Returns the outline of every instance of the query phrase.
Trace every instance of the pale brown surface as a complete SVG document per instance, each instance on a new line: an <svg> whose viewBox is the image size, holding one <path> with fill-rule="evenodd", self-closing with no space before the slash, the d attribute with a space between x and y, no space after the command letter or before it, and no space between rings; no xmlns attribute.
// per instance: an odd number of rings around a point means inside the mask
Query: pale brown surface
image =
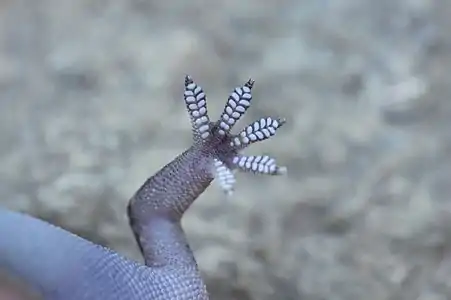
<svg viewBox="0 0 451 300"><path fill-rule="evenodd" d="M5 273L0 272L0 300L42 300L38 295L28 288L25 284L20 282L16 279L10 278L12 277L7 277Z"/></svg>
<svg viewBox="0 0 451 300"><path fill-rule="evenodd" d="M216 187L209 190L191 209L183 222L214 299L397 300L426 300L451 299L451 230L451 130L451 1L401 0L208 1L100 0L13 0L0 2L0 204L32 213L137 259L138 253L125 218L126 201L145 179L190 144L190 126L182 101L183 76L189 72L206 90L212 117L219 115L230 89L252 77L256 80L253 106L242 125L265 114L283 115L289 122L274 139L251 149L246 153L271 153L288 166L289 174L284 178L265 178L239 175L236 196L226 201Z"/></svg>

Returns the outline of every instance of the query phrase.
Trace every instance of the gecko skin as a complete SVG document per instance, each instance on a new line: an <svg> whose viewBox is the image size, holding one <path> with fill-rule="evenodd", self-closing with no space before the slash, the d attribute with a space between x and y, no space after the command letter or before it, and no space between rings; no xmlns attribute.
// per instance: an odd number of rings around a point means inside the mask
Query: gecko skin
<svg viewBox="0 0 451 300"><path fill-rule="evenodd" d="M185 76L184 98L191 122L194 142L190 148L181 154L146 181L130 200L127 209L130 225L144 259L144 264L130 260L109 249L95 244L60 228L30 216L0 208L0 269L22 280L48 300L143 300L209 300L207 291L181 225L181 218L190 205L197 199L215 178L221 189L229 196L233 191L235 170L272 175L283 174L286 169L276 165L275 160L268 156L244 156L239 153L253 143L265 140L273 136L284 121L276 118L264 117L252 123L235 135L230 132L233 126L243 115L250 106L252 97L251 92L254 82L250 80L232 92L218 121L211 122L207 113L206 97L201 87L194 82L190 76Z"/></svg>

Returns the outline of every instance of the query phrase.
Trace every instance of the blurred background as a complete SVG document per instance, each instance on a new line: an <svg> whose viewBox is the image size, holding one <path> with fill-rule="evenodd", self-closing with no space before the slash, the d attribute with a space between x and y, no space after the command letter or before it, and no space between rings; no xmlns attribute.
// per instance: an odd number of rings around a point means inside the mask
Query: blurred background
<svg viewBox="0 0 451 300"><path fill-rule="evenodd" d="M191 144L190 126L183 102L184 74L190 74L205 89L212 119L220 113L231 90L251 77L256 80L253 105L237 129L263 115L284 116L288 121L275 138L250 148L245 153L269 153L289 168L288 176L271 178L239 174L235 196L225 200L218 188L210 188L192 207L182 220L213 300L288 299L323 300L434 300L451 299L451 130L451 2L443 0L338 0L221 1L89 0L0 0L0 205L32 214L140 261L140 257L124 211L129 198L147 178Z"/></svg>

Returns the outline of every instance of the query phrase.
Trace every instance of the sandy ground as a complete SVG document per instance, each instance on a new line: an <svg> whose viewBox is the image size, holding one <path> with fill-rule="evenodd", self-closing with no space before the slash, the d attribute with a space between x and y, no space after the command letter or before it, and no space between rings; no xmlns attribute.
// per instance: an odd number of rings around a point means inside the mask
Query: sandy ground
<svg viewBox="0 0 451 300"><path fill-rule="evenodd" d="M451 299L451 201L451 132L451 20L451 1L402 0L398 1L346 0L219 1L88 0L0 0L0 204L40 217L135 259L140 259L124 213L127 200L144 180L190 144L190 129L182 98L184 73L190 73L207 93L211 115L218 116L230 91L251 77L255 78L254 103L241 125L263 115L281 115L289 121L276 138L251 148L247 153L271 153L290 169L287 177L269 178L239 175L236 196L226 201L217 188L211 188L197 201L183 221L213 299L398 300L432 300Z"/></svg>

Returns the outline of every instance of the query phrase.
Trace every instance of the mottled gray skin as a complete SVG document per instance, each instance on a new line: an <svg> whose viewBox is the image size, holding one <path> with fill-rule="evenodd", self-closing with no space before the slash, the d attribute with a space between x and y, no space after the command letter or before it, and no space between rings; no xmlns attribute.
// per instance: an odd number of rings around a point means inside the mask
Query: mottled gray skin
<svg viewBox="0 0 451 300"><path fill-rule="evenodd" d="M264 159L252 157L243 159L255 164L239 164L238 155L243 145L233 145L232 139L238 137L230 134L231 126L224 125L224 121L234 117L237 122L246 109L242 107L239 115L229 108L223 113L222 120L213 123L207 120L206 100L202 90L187 76L185 80L185 98L193 127L194 143L190 148L181 154L146 181L130 200L127 210L131 227L144 258L144 265L130 260L107 248L101 247L53 225L27 215L0 208L0 268L21 279L48 300L95 300L99 299L120 300L209 300L208 293L199 272L195 258L188 244L181 225L181 219L184 213L217 176L232 176L231 170L239 168L245 171L275 175L281 173L282 168L276 166L268 157ZM247 135L243 134L242 138L256 134L260 136L254 142L269 138L283 122L264 120L261 129L249 129ZM253 82L249 81L246 88L236 88L235 95L236 101L231 98L228 103L234 107L250 104L250 92ZM228 194L231 189L230 182L223 185ZM215 166L215 161L221 161L222 167ZM194 100L193 93L196 97L196 106L192 106ZM259 170L259 160L263 161Z"/></svg>
<svg viewBox="0 0 451 300"><path fill-rule="evenodd" d="M45 299L59 300L130 299L175 300L192 299L204 300L209 299L195 260L187 242L179 221L183 213L190 205L209 185L214 178L199 162L209 160L197 149L192 147L175 159L152 177L148 179L131 200L128 210L132 227L145 259L145 265L141 265L122 256L111 250L92 243L55 226L29 216L0 208L0 269L5 269L26 282L43 295Z"/></svg>

